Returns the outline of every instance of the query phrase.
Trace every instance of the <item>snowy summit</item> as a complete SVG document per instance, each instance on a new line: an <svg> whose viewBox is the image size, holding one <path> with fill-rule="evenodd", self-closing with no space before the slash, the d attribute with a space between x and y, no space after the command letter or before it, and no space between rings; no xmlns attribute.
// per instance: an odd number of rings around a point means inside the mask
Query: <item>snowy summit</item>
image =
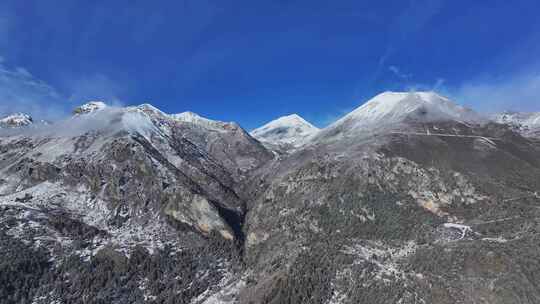
<svg viewBox="0 0 540 304"><path fill-rule="evenodd" d="M284 116L270 122L265 125L250 132L251 135L260 141L275 144L287 144L295 146L300 146L310 137L320 130L296 114L291 114L293 115Z"/></svg>
<svg viewBox="0 0 540 304"><path fill-rule="evenodd" d="M479 122L483 121L482 117L470 109L458 105L447 98L440 95L434 92L383 92L368 101L356 109L326 128L321 136L332 136L343 132L348 133L353 132L372 131L381 128L393 127L411 121L431 122L438 121Z"/></svg>
<svg viewBox="0 0 540 304"><path fill-rule="evenodd" d="M107 106L104 102L100 101L91 101L78 107L74 109L73 113L76 115L86 114L101 110L107 107Z"/></svg>
<svg viewBox="0 0 540 304"><path fill-rule="evenodd" d="M406 118L415 118L424 121L451 120L472 122L478 120L479 116L469 109L458 105L446 98L433 92L385 92L376 96L355 110L336 122L334 125L338 125L347 121L353 120L359 125L387 124L403 122Z"/></svg>
<svg viewBox="0 0 540 304"><path fill-rule="evenodd" d="M484 118L470 109L459 105L444 97L434 92L384 92L377 95L339 120L319 132L312 140L317 141L344 136L351 137L360 134L367 134L384 130L400 128L413 122L432 122L453 121L463 123L481 123L486 122Z"/></svg>
<svg viewBox="0 0 540 304"><path fill-rule="evenodd" d="M1 119L0 120L0 128L14 128L27 126L32 125L33 121L32 117L26 114L22 113L16 113L7 116Z"/></svg>

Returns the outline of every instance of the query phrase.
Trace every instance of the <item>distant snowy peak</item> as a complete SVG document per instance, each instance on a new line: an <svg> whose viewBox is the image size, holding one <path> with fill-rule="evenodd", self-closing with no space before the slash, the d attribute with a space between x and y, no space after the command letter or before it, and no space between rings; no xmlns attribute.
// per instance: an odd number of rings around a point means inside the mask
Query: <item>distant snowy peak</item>
<svg viewBox="0 0 540 304"><path fill-rule="evenodd" d="M446 98L433 92L385 92L376 96L343 118L338 123L344 120L354 119L361 123L391 123L400 122L407 118L416 118L429 121L445 120L476 121L481 117L469 109L458 105Z"/></svg>
<svg viewBox="0 0 540 304"><path fill-rule="evenodd" d="M1 119L0 120L0 128L14 128L23 127L31 125L33 121L32 117L26 114L22 113L16 113L7 116Z"/></svg>
<svg viewBox="0 0 540 304"><path fill-rule="evenodd" d="M84 104L74 109L73 113L76 115L86 114L101 110L107 107L107 106L104 102L100 101L91 101L89 102Z"/></svg>
<svg viewBox="0 0 540 304"><path fill-rule="evenodd" d="M385 92L376 96L332 125L337 126L346 123L351 123L356 127L364 126L368 127L380 125L387 125L405 122L410 119L421 121L439 121L452 120L466 122L478 122L482 121L481 116L469 109L456 104L447 98L432 92Z"/></svg>
<svg viewBox="0 0 540 304"><path fill-rule="evenodd" d="M401 129L405 127L417 127L416 123L455 122L468 125L482 124L488 121L472 110L459 105L444 97L434 92L384 92L374 97L356 109L334 123L322 130L312 138L311 142L334 141L344 137L352 138Z"/></svg>
<svg viewBox="0 0 540 304"><path fill-rule="evenodd" d="M513 126L523 133L526 134L540 134L540 112L504 112L493 116L492 119L496 122Z"/></svg>
<svg viewBox="0 0 540 304"><path fill-rule="evenodd" d="M250 132L251 135L260 141L275 144L287 144L295 146L300 146L310 137L319 131L319 129L308 122L297 114L291 114L293 115L284 116L270 122L261 127Z"/></svg>

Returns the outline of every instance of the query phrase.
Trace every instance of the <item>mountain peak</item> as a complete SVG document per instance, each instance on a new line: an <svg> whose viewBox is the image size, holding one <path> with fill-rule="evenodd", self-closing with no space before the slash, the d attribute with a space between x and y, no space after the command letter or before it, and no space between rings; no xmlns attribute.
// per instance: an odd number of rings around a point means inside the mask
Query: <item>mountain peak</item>
<svg viewBox="0 0 540 304"><path fill-rule="evenodd" d="M100 101L90 101L74 109L73 113L76 115L86 114L101 110L107 107L107 106L104 102Z"/></svg>
<svg viewBox="0 0 540 304"><path fill-rule="evenodd" d="M277 123L279 122L288 124L293 125L301 124L303 125L307 125L312 128L316 128L313 125L308 122L303 118L297 114L292 114L284 116L283 116L269 123Z"/></svg>
<svg viewBox="0 0 540 304"><path fill-rule="evenodd" d="M399 128L405 124L409 124L415 122L428 123L448 121L453 121L461 123L481 123L486 122L481 116L470 109L459 105L447 98L432 91L412 92L397 92L387 91L377 95L360 106L319 133L314 141L345 136L355 136L359 134L370 134L370 133Z"/></svg>
<svg viewBox="0 0 540 304"><path fill-rule="evenodd" d="M250 132L251 135L261 141L276 144L287 144L295 146L299 146L303 144L307 138L308 138L320 130L297 114L290 114L292 115L283 116L272 121Z"/></svg>
<svg viewBox="0 0 540 304"><path fill-rule="evenodd" d="M477 120L481 117L469 109L458 105L447 98L440 95L434 92L385 92L376 96L338 121L334 124L341 124L347 121L355 121L357 125L391 124L403 122L406 118L411 118L423 121L452 120L472 122Z"/></svg>
<svg viewBox="0 0 540 304"><path fill-rule="evenodd" d="M31 116L27 114L21 113L15 113L10 115L3 117L5 118L0 119L0 128L14 128L27 126L32 124L33 120Z"/></svg>

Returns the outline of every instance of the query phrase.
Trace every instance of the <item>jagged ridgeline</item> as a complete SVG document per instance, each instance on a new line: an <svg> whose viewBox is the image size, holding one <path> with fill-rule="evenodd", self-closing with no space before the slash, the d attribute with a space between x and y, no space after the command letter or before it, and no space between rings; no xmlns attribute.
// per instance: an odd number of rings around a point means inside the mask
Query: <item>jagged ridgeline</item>
<svg viewBox="0 0 540 304"><path fill-rule="evenodd" d="M540 142L534 113L504 113L489 119L432 92L406 93L387 92L377 96L332 125L320 130L297 115L285 116L252 131L251 135L237 124L206 119L194 113L166 114L150 105L112 107L96 100L76 108L70 118L52 123L37 122L25 114L13 114L0 121L0 303L402 303L540 303Z"/></svg>

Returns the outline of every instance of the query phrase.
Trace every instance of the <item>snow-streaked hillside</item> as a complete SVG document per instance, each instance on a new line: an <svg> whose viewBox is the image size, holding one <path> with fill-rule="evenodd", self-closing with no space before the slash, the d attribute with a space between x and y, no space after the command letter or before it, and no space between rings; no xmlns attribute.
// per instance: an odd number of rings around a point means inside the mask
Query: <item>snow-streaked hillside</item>
<svg viewBox="0 0 540 304"><path fill-rule="evenodd" d="M318 132L319 129L308 122L297 114L291 114L293 115L284 116L270 122L261 127L250 132L251 135L262 142L280 145L286 144L287 145L291 145L295 147L299 147L309 138Z"/></svg>

